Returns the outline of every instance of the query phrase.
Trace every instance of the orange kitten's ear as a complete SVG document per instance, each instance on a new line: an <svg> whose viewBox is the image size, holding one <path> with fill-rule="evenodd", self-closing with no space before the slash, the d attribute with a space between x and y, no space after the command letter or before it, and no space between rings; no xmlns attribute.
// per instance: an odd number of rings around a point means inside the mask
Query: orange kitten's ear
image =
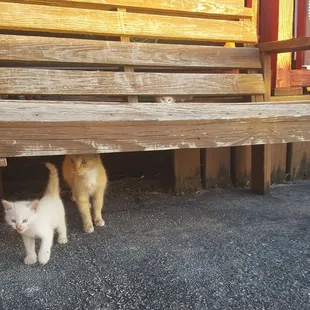
<svg viewBox="0 0 310 310"><path fill-rule="evenodd" d="M30 207L33 211L37 211L37 210L39 206L39 201L37 200L33 200L35 201L31 202L29 206L30 206Z"/></svg>
<svg viewBox="0 0 310 310"><path fill-rule="evenodd" d="M9 201L3 200L2 199L2 203L5 209L5 211L8 211L12 209L14 205L14 203Z"/></svg>

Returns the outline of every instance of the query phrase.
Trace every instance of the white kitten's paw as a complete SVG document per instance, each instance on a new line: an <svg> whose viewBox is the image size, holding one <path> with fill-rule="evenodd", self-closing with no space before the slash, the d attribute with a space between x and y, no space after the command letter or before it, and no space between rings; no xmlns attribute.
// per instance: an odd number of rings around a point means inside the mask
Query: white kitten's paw
<svg viewBox="0 0 310 310"><path fill-rule="evenodd" d="M84 232L88 233L92 233L94 230L94 226L91 224L86 224L88 225L84 225L83 228Z"/></svg>
<svg viewBox="0 0 310 310"><path fill-rule="evenodd" d="M95 222L95 226L97 226L101 227L105 225L105 221L102 219L96 219Z"/></svg>
<svg viewBox="0 0 310 310"><path fill-rule="evenodd" d="M50 254L48 253L42 253L40 254L39 255L38 260L40 264L44 265L48 262L50 258Z"/></svg>
<svg viewBox="0 0 310 310"><path fill-rule="evenodd" d="M27 265L31 265L36 263L37 262L37 258L36 254L35 256L29 256L29 255L24 258L24 263Z"/></svg>
<svg viewBox="0 0 310 310"><path fill-rule="evenodd" d="M67 237L65 236L59 236L57 242L60 244L66 244L68 241Z"/></svg>

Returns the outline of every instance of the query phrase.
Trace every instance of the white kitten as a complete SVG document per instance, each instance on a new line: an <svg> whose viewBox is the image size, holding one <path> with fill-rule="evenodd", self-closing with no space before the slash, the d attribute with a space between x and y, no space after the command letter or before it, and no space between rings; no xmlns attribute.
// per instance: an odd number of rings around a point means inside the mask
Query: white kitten
<svg viewBox="0 0 310 310"><path fill-rule="evenodd" d="M37 256L35 250L35 238L41 238L41 244L38 256L38 263L45 264L49 261L51 249L53 241L54 230L56 229L58 233L58 243L62 244L67 243L67 233L64 207L59 192L59 180L57 168L53 165L47 162L45 166L49 169L50 173L48 184L44 196L41 200L27 201L19 201L13 202L2 200L5 210L5 221L14 229L22 235L26 251L26 256L24 260L25 264L34 264L37 260Z"/></svg>
<svg viewBox="0 0 310 310"><path fill-rule="evenodd" d="M155 96L155 99L157 103L169 103L167 104L179 102L189 101L193 100L193 96L187 95L177 95L173 96Z"/></svg>

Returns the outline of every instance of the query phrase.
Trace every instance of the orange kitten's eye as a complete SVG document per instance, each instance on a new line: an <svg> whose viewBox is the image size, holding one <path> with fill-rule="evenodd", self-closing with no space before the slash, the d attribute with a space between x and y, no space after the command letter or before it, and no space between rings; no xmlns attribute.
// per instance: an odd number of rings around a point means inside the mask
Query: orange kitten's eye
<svg viewBox="0 0 310 310"><path fill-rule="evenodd" d="M74 163L74 160L72 159L69 160L71 161L69 162Z"/></svg>
<svg viewBox="0 0 310 310"><path fill-rule="evenodd" d="M87 161L86 160L82 160L82 164L86 164Z"/></svg>

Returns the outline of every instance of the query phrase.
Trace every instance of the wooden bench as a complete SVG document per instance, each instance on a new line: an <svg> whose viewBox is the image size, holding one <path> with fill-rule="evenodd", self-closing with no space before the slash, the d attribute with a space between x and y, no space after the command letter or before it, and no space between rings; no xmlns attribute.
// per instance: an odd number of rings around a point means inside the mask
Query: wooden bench
<svg viewBox="0 0 310 310"><path fill-rule="evenodd" d="M243 0L197 1L182 1L182 5L163 0L137 1L68 0L56 1L29 1L22 3L0 1L0 93L5 99L0 102L0 157L34 156L88 153L106 153L136 151L173 150L172 154L176 191L201 185L201 149L243 146L252 146L251 188L257 193L268 193L270 186L270 144L275 143L284 143L310 140L310 105L305 102L266 102L270 97L270 56L268 46L264 44L263 67L259 49L253 46L229 48L223 46L226 41L241 44L256 44L256 26L252 9L244 7ZM166 104L154 103L154 96L177 96L190 95L194 97L193 102ZM130 42L130 37L156 39L156 43ZM228 103L226 97L237 97L239 102ZM204 46L209 41L218 42L218 46ZM119 37L121 42L116 41L113 37Z"/></svg>

